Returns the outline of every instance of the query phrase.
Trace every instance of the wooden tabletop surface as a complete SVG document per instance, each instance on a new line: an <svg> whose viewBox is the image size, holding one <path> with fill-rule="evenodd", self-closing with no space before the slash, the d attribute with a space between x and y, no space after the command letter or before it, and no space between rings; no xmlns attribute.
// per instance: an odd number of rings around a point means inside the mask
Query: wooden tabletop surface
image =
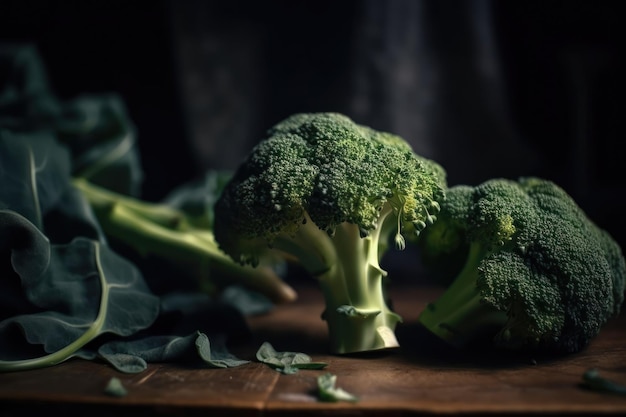
<svg viewBox="0 0 626 417"><path fill-rule="evenodd" d="M22 416L27 411L46 413L62 412L64 416L77 415L215 415L222 412L234 415L377 415L386 416L420 414L580 414L601 413L626 414L626 397L596 392L581 387L582 375L588 368L597 368L603 375L626 385L626 319L624 315L609 322L588 348L578 354L552 359L521 355L513 356L491 351L459 352L449 349L427 335L416 323L419 312L438 292L430 287L411 286L391 287L395 310L405 319L397 329L401 348L366 355L334 356L327 353L326 325L320 318L324 301L316 286L298 288L300 297L295 303L278 306L269 313L248 319L253 333L251 342L230 348L239 358L252 360L250 364L228 369L192 369L172 364L150 364L147 370L138 374L123 374L102 363L76 359L46 369L0 374L0 415L4 417ZM328 363L326 370L302 370L292 375L284 375L255 360L254 353L263 341L268 341L279 351L307 352L314 360ZM360 398L358 402L327 403L318 401L316 394L316 379L322 371L337 374L337 385ZM111 397L104 393L105 384L114 376L120 379L129 393L123 397Z"/></svg>

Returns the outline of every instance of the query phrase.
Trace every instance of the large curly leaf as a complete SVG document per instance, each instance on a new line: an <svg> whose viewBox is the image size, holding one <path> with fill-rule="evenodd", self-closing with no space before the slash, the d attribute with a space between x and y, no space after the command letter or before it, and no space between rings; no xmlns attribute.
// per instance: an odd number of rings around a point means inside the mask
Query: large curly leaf
<svg viewBox="0 0 626 417"><path fill-rule="evenodd" d="M71 186L70 177L71 165L69 151L57 142L51 132L16 133L5 130L0 132L0 323L0 340L11 342L0 344L0 370L14 370L45 366L60 362L80 353L81 348L101 334L110 333L126 336L150 326L159 313L159 300L150 292L137 268L110 250L90 207L80 193Z"/></svg>
<svg viewBox="0 0 626 417"><path fill-rule="evenodd" d="M234 366L241 363L212 339L210 346L206 335L188 328L182 333L168 327L172 319L171 305L153 295L146 282L155 283L141 266L115 254L108 245L108 235L82 191L74 187L73 181L79 179L97 185L121 198L123 194L138 197L142 174L134 127L128 116L122 98L114 94L84 95L69 101L60 100L52 94L41 59L33 45L0 45L0 372L49 366L75 356L87 359L103 359L125 371L143 369L147 361L187 359L190 347L208 366ZM217 330L232 330L222 318L215 320L213 314L206 314L207 320L220 326ZM190 327L199 325L197 311L192 320L183 313L179 319ZM213 201L204 198L196 221ZM208 192L218 186L207 179ZM232 306L225 317L235 317ZM184 297L187 308L190 297ZM130 368L124 364L131 358Z"/></svg>
<svg viewBox="0 0 626 417"><path fill-rule="evenodd" d="M2 281L20 279L23 293L28 302L15 306L18 311L6 312L3 316L7 318L0 322L0 339L13 342L0 344L0 371L19 370L56 364L77 355L82 347L104 333L112 333L125 337L150 326L159 314L159 299L149 292L139 271L131 264L117 255L99 242L80 237L65 245L45 245L46 239L36 234L26 220L17 214L10 216L5 211L0 236L13 236L0 247L3 253L10 252L13 259L27 255L39 265L46 264L46 268L14 268L14 274L3 274ZM26 244L20 236L30 237ZM12 227L13 233L7 233Z"/></svg>

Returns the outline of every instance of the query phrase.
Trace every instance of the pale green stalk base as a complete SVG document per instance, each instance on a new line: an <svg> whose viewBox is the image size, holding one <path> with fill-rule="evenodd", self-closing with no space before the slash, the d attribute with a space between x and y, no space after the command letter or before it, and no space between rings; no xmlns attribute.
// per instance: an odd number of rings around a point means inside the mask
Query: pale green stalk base
<svg viewBox="0 0 626 417"><path fill-rule="evenodd" d="M398 347L398 342L395 336L396 324L401 321L400 316L390 310L387 305L383 288L383 280L387 273L379 267L377 234L360 239L358 227L350 224L345 224L338 227L334 237L337 258L339 261L328 271L317 277L325 297L326 309L323 314L328 326L332 352L340 354L352 353Z"/></svg>
<svg viewBox="0 0 626 417"><path fill-rule="evenodd" d="M379 265L379 250L380 228L373 230L369 237L361 238L357 225L345 223L338 226L332 239L308 218L306 222L293 238L282 237L275 242L275 248L289 253L298 258L306 270L317 279L324 296L326 308L322 315L328 326L331 353L344 354L371 351L399 347L395 334L396 325L403 320L387 306L383 282L387 274ZM382 217L389 213L382 213Z"/></svg>

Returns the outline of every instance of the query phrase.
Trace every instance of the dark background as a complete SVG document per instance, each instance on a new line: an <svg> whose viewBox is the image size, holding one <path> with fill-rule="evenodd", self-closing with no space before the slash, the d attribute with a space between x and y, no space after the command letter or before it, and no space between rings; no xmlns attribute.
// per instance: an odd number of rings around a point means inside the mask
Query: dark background
<svg viewBox="0 0 626 417"><path fill-rule="evenodd" d="M366 125L403 135L421 155L436 159L447 169L449 184L477 183L491 177L545 176L565 188L598 224L610 231L624 247L625 228L622 136L625 104L624 17L618 1L461 1L377 0L255 1L251 0L207 1L4 1L0 2L0 41L35 43L44 59L54 91L60 97L71 98L82 93L117 92L122 96L137 127L145 177L143 192L148 201L163 198L171 189L211 168L233 168L270 125L293 113L303 111L339 111Z"/></svg>

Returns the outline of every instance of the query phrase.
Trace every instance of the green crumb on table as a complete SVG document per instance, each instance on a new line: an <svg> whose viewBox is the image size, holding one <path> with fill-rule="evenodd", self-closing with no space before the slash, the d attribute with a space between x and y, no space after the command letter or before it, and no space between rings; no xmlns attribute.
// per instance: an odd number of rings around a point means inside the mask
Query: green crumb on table
<svg viewBox="0 0 626 417"><path fill-rule="evenodd" d="M319 400L325 402L336 402L340 401L357 402L359 398L341 388L336 387L337 376L330 373L321 374L317 379Z"/></svg>
<svg viewBox="0 0 626 417"><path fill-rule="evenodd" d="M606 378L602 376L597 368L590 368L584 372L582 386L586 388L594 391L623 396L626 396L626 386Z"/></svg>
<svg viewBox="0 0 626 417"><path fill-rule="evenodd" d="M121 380L116 377L111 377L106 386L104 391L106 395L117 397L123 397L127 395L128 391L123 385Z"/></svg>

